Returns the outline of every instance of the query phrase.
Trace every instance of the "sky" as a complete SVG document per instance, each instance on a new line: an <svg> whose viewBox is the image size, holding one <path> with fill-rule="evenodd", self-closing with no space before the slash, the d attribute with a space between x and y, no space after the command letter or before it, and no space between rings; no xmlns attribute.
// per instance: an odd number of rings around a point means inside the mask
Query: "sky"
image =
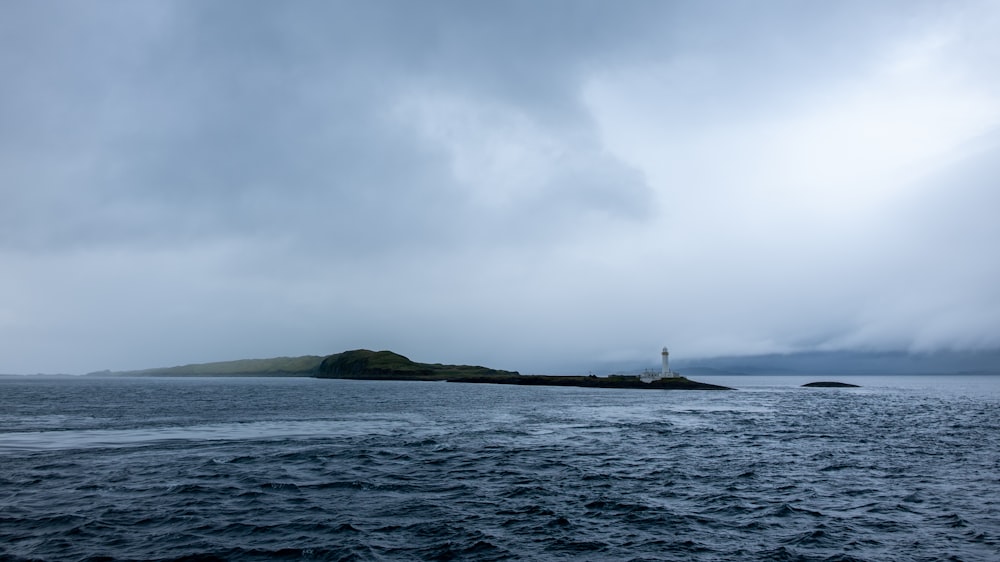
<svg viewBox="0 0 1000 562"><path fill-rule="evenodd" d="M506 1L48 1L0 1L0 373L78 373L273 356L324 355L354 348L390 349L418 361L480 364L527 373L572 373L646 361L655 366L665 344L675 359L805 351L972 351L1000 349L1000 3L993 1Z"/></svg>

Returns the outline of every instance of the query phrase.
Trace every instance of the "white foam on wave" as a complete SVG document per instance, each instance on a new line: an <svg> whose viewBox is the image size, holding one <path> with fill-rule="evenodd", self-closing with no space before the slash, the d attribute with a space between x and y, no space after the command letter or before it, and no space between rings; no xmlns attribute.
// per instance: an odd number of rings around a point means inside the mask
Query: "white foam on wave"
<svg viewBox="0 0 1000 562"><path fill-rule="evenodd" d="M378 416L366 418L293 421L286 420L219 423L184 426L170 426L117 429L95 429L40 431L0 433L0 453L100 448L131 447L172 442L230 441L263 440L293 438L300 439L342 437L352 437L364 435L389 435L404 430L412 434L414 424L433 425L424 420L415 420L410 416Z"/></svg>

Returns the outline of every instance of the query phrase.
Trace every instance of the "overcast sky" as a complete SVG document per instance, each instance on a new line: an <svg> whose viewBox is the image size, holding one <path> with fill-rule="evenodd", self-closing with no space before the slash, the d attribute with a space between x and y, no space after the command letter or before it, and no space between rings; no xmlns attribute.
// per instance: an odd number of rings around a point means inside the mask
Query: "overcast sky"
<svg viewBox="0 0 1000 562"><path fill-rule="evenodd" d="M0 374L130 369L243 358L332 353L354 348L391 349L419 361L482 364L529 373L565 373L641 361L657 364L659 347L669 345L675 359L802 350L974 350L1000 347L1000 3L993 1L684 2L636 1L378 2L124 1L0 1Z"/></svg>

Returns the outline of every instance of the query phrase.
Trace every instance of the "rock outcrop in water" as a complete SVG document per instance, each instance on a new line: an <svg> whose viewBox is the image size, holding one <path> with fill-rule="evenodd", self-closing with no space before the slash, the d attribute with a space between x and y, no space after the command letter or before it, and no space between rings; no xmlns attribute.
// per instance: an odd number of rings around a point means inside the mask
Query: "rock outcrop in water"
<svg viewBox="0 0 1000 562"><path fill-rule="evenodd" d="M817 382L813 382L801 385L804 387L835 388L859 388L859 385L856 385L848 383L829 381L821 381Z"/></svg>
<svg viewBox="0 0 1000 562"><path fill-rule="evenodd" d="M549 386L564 386L606 388L683 390L732 390L732 388L694 381L681 377L666 378L647 383L640 381L638 376L611 376L607 377L585 376L518 375L511 377L469 377L450 380L449 382L468 383L480 383Z"/></svg>
<svg viewBox="0 0 1000 562"><path fill-rule="evenodd" d="M431 364L414 362L401 355L388 351L352 350L326 357L320 365L318 377L325 378L375 380L407 380L543 386L565 386L607 388L702 390L732 390L727 387L697 382L681 377L661 379L650 383L642 383L637 376L613 376L607 377L585 376L566 376L522 375L517 372L500 370L477 366Z"/></svg>

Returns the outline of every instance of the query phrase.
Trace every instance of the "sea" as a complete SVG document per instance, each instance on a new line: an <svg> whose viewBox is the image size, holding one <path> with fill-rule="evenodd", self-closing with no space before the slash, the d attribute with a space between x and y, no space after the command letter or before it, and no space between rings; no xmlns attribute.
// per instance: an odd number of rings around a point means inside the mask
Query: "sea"
<svg viewBox="0 0 1000 562"><path fill-rule="evenodd" d="M599 560L1000 561L1000 376L835 376L861 388L802 388L817 377L705 376L696 379L733 387L734 391L639 390L296 378L164 378L0 377L0 559L8 561L119 560Z"/></svg>

